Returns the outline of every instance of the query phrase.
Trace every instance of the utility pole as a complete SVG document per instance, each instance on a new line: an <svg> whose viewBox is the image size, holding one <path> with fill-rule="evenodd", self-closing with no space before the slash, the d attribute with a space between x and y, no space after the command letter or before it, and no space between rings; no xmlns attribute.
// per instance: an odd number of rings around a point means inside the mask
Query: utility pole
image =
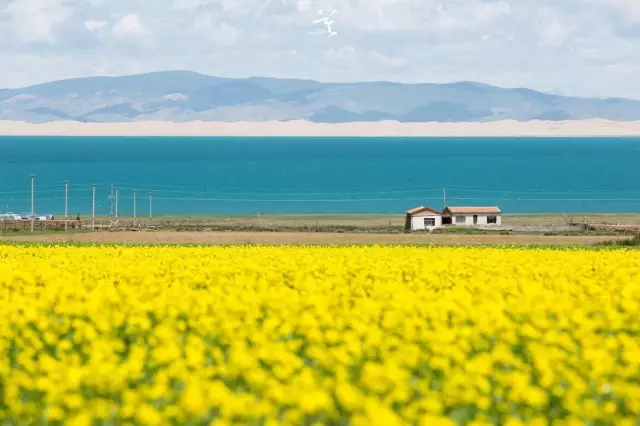
<svg viewBox="0 0 640 426"><path fill-rule="evenodd" d="M446 200L446 187L443 187L443 208L446 208L447 207Z"/></svg>
<svg viewBox="0 0 640 426"><path fill-rule="evenodd" d="M95 206L96 184L92 184L92 231L95 231Z"/></svg>
<svg viewBox="0 0 640 426"><path fill-rule="evenodd" d="M152 202L153 192L149 192L149 218L152 219Z"/></svg>
<svg viewBox="0 0 640 426"><path fill-rule="evenodd" d="M133 189L133 226L136 227L136 191L137 190Z"/></svg>
<svg viewBox="0 0 640 426"><path fill-rule="evenodd" d="M34 221L35 217L34 206L34 192L35 174L31 174L31 225L31 230L32 234L34 231Z"/></svg>
<svg viewBox="0 0 640 426"><path fill-rule="evenodd" d="M109 215L112 216L113 216L113 210L114 192L114 184L112 184L110 190L109 203L110 201L110 210Z"/></svg>
<svg viewBox="0 0 640 426"><path fill-rule="evenodd" d="M68 226L68 187L69 181L67 180L64 181L65 187L65 232L67 232Z"/></svg>
<svg viewBox="0 0 640 426"><path fill-rule="evenodd" d="M115 189L116 193L115 198L115 217L117 221L119 214L118 204L119 196L119 188L116 187Z"/></svg>

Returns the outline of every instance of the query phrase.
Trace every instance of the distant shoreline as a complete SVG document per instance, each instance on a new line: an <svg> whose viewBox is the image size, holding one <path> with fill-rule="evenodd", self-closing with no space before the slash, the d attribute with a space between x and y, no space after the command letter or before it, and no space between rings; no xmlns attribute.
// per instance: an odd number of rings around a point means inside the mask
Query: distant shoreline
<svg viewBox="0 0 640 426"><path fill-rule="evenodd" d="M149 121L109 123L84 123L69 121L57 121L39 124L16 121L0 121L0 136L234 136L257 137L267 136L316 137L640 137L640 121L612 121L595 119L578 121L532 121L520 122L512 120L487 122L447 122L403 123L395 121L338 123L318 123L302 120L292 121L238 122L205 122L199 121L183 122Z"/></svg>

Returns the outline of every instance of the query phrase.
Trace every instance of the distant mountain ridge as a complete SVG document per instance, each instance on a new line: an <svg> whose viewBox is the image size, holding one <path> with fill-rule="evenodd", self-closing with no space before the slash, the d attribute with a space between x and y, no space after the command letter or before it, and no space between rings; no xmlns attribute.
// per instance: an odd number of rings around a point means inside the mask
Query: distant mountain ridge
<svg viewBox="0 0 640 426"><path fill-rule="evenodd" d="M505 120L542 120L555 121L591 119L595 118L619 121L640 120L640 101L617 98L601 99L558 96L523 88L507 89L474 82L405 84L388 82L326 83L308 80L255 77L235 79L209 76L188 71L166 71L145 74L116 77L91 77L62 80L16 89L0 89L0 120L43 122L66 120L82 122L185 121L246 121L250 122L304 120L325 123L337 123L392 120L403 122L481 122Z"/></svg>

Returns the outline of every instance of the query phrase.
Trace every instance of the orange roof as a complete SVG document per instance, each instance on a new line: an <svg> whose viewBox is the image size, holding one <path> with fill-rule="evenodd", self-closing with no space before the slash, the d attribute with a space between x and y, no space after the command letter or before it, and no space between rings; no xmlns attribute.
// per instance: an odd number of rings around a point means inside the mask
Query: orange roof
<svg viewBox="0 0 640 426"><path fill-rule="evenodd" d="M421 206L408 210L406 213L410 215L416 215L422 213L431 213L431 214L440 216L441 212L435 210L427 207Z"/></svg>
<svg viewBox="0 0 640 426"><path fill-rule="evenodd" d="M499 214L502 212L498 206L492 206L490 207L445 207L445 213L458 214Z"/></svg>
<svg viewBox="0 0 640 426"><path fill-rule="evenodd" d="M406 213L409 214L414 214L424 210L427 207L421 206L408 210Z"/></svg>

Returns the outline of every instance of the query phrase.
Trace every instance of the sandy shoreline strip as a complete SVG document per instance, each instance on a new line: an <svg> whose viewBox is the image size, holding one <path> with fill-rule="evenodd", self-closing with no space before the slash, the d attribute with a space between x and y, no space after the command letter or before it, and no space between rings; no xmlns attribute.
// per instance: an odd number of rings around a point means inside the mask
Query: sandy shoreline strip
<svg viewBox="0 0 640 426"><path fill-rule="evenodd" d="M445 123L439 122L417 123L402 123L394 121L339 123L315 123L308 121L299 120L286 122L278 121L252 122L208 122L196 121L186 122L148 121L109 123L84 123L69 121L58 121L38 124L15 121L0 121L0 135L51 136L55 135L66 136L257 136L303 136L424 137L428 136L477 137L490 137L494 136L515 137L640 137L640 121L615 121L599 120L565 121L554 122L537 120L524 122L512 121Z"/></svg>

